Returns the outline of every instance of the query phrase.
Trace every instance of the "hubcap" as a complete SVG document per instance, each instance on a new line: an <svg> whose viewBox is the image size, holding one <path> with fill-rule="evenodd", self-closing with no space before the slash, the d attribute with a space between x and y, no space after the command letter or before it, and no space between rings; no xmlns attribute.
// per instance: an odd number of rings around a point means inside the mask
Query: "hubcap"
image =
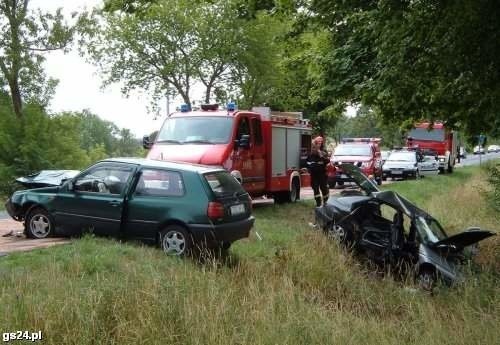
<svg viewBox="0 0 500 345"><path fill-rule="evenodd" d="M329 232L329 236L340 243L343 243L345 239L346 235L345 231L342 227L338 225L334 225Z"/></svg>
<svg viewBox="0 0 500 345"><path fill-rule="evenodd" d="M163 238L162 245L165 252L170 255L180 255L184 253L185 249L185 239L183 234L177 231L168 231Z"/></svg>
<svg viewBox="0 0 500 345"><path fill-rule="evenodd" d="M35 237L39 238L43 238L47 237L50 232L50 222L48 218L44 215L38 214L34 216L33 216L30 221L30 226L31 232Z"/></svg>
<svg viewBox="0 0 500 345"><path fill-rule="evenodd" d="M419 284L421 288L427 291L429 291L432 289L434 280L431 274L429 273L424 273L419 276Z"/></svg>

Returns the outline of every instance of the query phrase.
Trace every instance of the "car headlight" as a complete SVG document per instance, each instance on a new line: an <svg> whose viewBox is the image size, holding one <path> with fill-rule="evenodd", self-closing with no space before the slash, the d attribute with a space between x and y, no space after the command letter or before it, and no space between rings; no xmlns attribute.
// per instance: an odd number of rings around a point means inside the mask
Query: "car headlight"
<svg viewBox="0 0 500 345"><path fill-rule="evenodd" d="M439 162L445 162L445 158L439 158Z"/></svg>

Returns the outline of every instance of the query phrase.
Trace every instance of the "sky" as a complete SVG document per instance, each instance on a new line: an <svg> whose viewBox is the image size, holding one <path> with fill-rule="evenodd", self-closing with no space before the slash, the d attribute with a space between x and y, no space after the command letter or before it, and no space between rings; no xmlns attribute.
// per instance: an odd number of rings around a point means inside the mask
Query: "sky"
<svg viewBox="0 0 500 345"><path fill-rule="evenodd" d="M161 116L155 118L154 114L148 113L149 98L142 92L134 92L127 98L120 92L120 85L116 84L103 88L98 69L78 54L77 47L73 46L72 50L66 54L60 51L46 53L45 70L50 77L60 80L48 110L52 112L89 110L103 119L114 123L121 128L129 128L137 138L159 129L166 115L166 99L159 104ZM64 14L69 18L72 12L88 9L100 5L103 0L31 0L29 5L32 10L39 8L44 11L53 12L58 8L62 8ZM180 105L181 100L172 100L170 104L171 110ZM348 115L353 116L355 111L352 107L347 110Z"/></svg>
<svg viewBox="0 0 500 345"><path fill-rule="evenodd" d="M105 120L111 121L121 128L129 128L136 137L141 137L152 132L160 127L164 119L164 115L155 120L154 115L146 111L150 100L139 92L132 94L129 98L125 98L120 91L120 85L116 84L102 90L102 80L96 67L86 61L78 54L76 45L70 52L65 54L59 50L46 54L45 71L50 77L60 80L49 107L51 112L72 111L80 111L87 108L93 113ZM71 12L78 11L101 4L102 0L31 0L29 5L32 10L38 8L44 11L54 12L59 7L63 9L63 13L69 18ZM166 98L161 105L162 109L161 114L166 114ZM171 109L175 108L178 104L170 103Z"/></svg>

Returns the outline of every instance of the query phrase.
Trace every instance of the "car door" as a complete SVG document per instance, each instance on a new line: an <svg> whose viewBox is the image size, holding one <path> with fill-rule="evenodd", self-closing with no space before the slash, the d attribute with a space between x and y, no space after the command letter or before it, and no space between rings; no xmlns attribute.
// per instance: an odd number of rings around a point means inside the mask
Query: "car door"
<svg viewBox="0 0 500 345"><path fill-rule="evenodd" d="M64 228L80 231L87 230L102 235L118 235L120 229L122 214L124 206L124 197L136 167L135 165L113 162L104 162L96 165L79 175L61 189L55 201L55 210L54 215L56 223Z"/></svg>
<svg viewBox="0 0 500 345"><path fill-rule="evenodd" d="M182 173L178 171L155 168L143 168L139 173L138 180L135 188L128 199L127 206L126 216L123 221L124 234L128 237L155 240L161 223L168 219L183 220L183 212L189 212L194 208L194 204L188 202L185 197L185 185Z"/></svg>
<svg viewBox="0 0 500 345"><path fill-rule="evenodd" d="M437 175L439 172L439 164L437 160L434 157L430 156L424 156L420 158L418 163L420 175L423 176Z"/></svg>

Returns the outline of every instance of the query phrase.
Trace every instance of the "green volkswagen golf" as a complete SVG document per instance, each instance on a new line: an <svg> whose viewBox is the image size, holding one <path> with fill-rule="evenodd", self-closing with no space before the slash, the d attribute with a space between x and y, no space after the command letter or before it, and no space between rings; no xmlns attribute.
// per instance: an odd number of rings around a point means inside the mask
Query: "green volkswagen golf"
<svg viewBox="0 0 500 345"><path fill-rule="evenodd" d="M6 203L6 208L11 217L18 221L24 221L26 235L30 238L40 239L59 234L63 235L77 232L90 231L96 234L151 241L155 241L167 254L182 255L199 246L229 248L232 242L248 236L255 220L251 213L251 199L235 178L223 169L205 166L136 158L116 158L99 162L59 186L31 189L15 192Z"/></svg>

